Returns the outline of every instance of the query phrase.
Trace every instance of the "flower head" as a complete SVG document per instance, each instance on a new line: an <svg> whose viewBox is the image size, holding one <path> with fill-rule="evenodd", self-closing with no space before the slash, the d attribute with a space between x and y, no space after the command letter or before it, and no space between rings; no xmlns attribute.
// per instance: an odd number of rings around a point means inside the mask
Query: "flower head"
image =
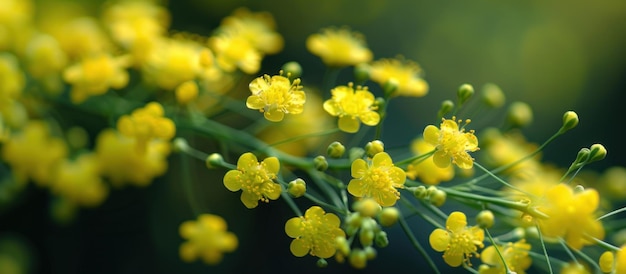
<svg viewBox="0 0 626 274"><path fill-rule="evenodd" d="M484 264L479 269L479 274L502 274L506 272L502 259L498 254L498 250L506 263L508 270L520 274L524 274L525 270L529 268L532 262L531 258L529 257L529 253L531 246L522 239L522 240L515 242L509 242L505 245L493 246L493 245L486 248L481 252L480 258Z"/></svg>
<svg viewBox="0 0 626 274"><path fill-rule="evenodd" d="M274 18L269 12L252 12L246 8L238 8L229 16L222 20L219 30L224 32L242 36L248 40L259 52L266 54L272 54L277 53L283 48L284 42L282 36L275 31L276 25Z"/></svg>
<svg viewBox="0 0 626 274"><path fill-rule="evenodd" d="M233 72L238 68L245 73L250 74L256 73L260 69L261 61L263 57L262 53L255 48L253 43L243 36L231 33L227 33L223 32L210 38L208 42L210 47L214 52L217 64L222 69L227 72Z"/></svg>
<svg viewBox="0 0 626 274"><path fill-rule="evenodd" d="M444 168L438 167L431 159L425 158L427 159L417 159L407 166L407 172L406 170L407 177L413 180L419 177L424 184L435 185L443 181L451 180L454 176L454 167L450 165ZM428 153L435 149L435 146L425 141L421 138L412 141L411 148L414 154L421 155Z"/></svg>
<svg viewBox="0 0 626 274"><path fill-rule="evenodd" d="M66 160L61 164L57 168L51 183L51 192L64 198L77 205L88 206L95 206L99 205L106 199L108 192L108 188L101 179L99 172L97 159L93 153L80 155L75 161Z"/></svg>
<svg viewBox="0 0 626 274"><path fill-rule="evenodd" d="M182 238L186 240L180 247L179 251L181 259L187 262L191 262L195 260L199 257L207 264L216 264L220 262L225 252L232 252L238 247L238 240L235 234L227 231L227 225L223 218L219 216L211 214L201 214L196 221L186 221L181 224L179 228L179 232Z"/></svg>
<svg viewBox="0 0 626 274"><path fill-rule="evenodd" d="M319 206L312 206L306 211L304 216L300 217L295 217L288 220L285 225L285 231L288 236L295 239L291 242L290 249L293 255L301 258L307 254L321 258L328 258L332 256L336 253L336 246L335 242L337 237L345 237L345 233L340 227L340 220L335 214L327 213Z"/></svg>
<svg viewBox="0 0 626 274"><path fill-rule="evenodd" d="M128 137L135 139L136 141L137 148L140 153L144 152L147 145L150 140L157 139L168 141L174 137L175 133L175 125L172 120L164 116L164 110L160 103L156 102L150 102L143 107L135 110L129 115L125 115L120 118L117 123L117 128L119 132Z"/></svg>
<svg viewBox="0 0 626 274"><path fill-rule="evenodd" d="M228 171L223 178L223 182L227 189L234 192L242 189L241 200L247 208L253 208L257 206L259 200L266 202L278 199L282 191L280 185L273 181L277 176L280 167L280 163L276 157L269 157L258 163L256 156L249 152L241 155L238 160L237 165L237 169Z"/></svg>
<svg viewBox="0 0 626 274"><path fill-rule="evenodd" d="M427 94L429 87L427 82L421 78L422 71L418 64L412 61L403 59L401 58L389 59L384 58L373 62L369 67L369 75L371 80L383 86L391 80L397 81L397 88L393 94L395 96L406 96L421 97Z"/></svg>
<svg viewBox="0 0 626 274"><path fill-rule="evenodd" d="M476 226L468 227L465 213L456 211L450 214L446 222L446 229L437 228L430 234L429 239L430 244L433 249L439 252L444 252L443 257L445 262L449 265L455 267L459 266L464 262L469 263L469 259L473 256L478 254L476 249L484 247L484 231Z"/></svg>
<svg viewBox="0 0 626 274"><path fill-rule="evenodd" d="M105 93L111 88L120 89L127 85L129 77L125 68L129 65L128 60L124 57L113 57L108 54L99 54L84 58L80 63L73 65L65 69L63 73L63 79L72 85L71 94L71 99L73 103L81 103L91 96L100 95Z"/></svg>
<svg viewBox="0 0 626 274"><path fill-rule="evenodd" d="M585 245L592 244L584 238L590 236L600 239L604 237L605 232L601 222L596 218L595 213L599 205L599 195L597 191L593 189L586 189L576 193L573 188L565 184L561 183L553 187L546 191L543 201L538 206L538 210L549 216L549 218L544 220L539 220L539 226L544 236L551 237L563 237L569 246L575 249L579 250Z"/></svg>
<svg viewBox="0 0 626 274"><path fill-rule="evenodd" d="M377 125L380 121L380 117L379 113L375 111L377 107L374 105L375 99L372 93L365 87L358 86L354 88L352 83L349 83L348 86L339 86L331 90L332 98L324 102L323 107L330 115L339 117L338 125L341 130L346 132L353 133L358 131L361 122L369 126Z"/></svg>
<svg viewBox="0 0 626 274"><path fill-rule="evenodd" d="M460 130L454 116L452 119L444 119L439 129L433 125L428 125L425 129L423 135L425 140L435 146L437 150L433 156L433 160L438 167L445 167L449 166L451 162L455 164L460 168L465 169L470 169L473 165L473 158L467 153L478 150L478 141L473 130L466 132L463 127ZM466 123L470 122L469 118Z"/></svg>
<svg viewBox="0 0 626 274"><path fill-rule="evenodd" d="M319 56L326 65L334 67L340 67L354 65L371 61L373 54L366 46L364 38L360 33L354 32L347 28L326 28L319 33L310 35L305 42L308 50L315 55Z"/></svg>
<svg viewBox="0 0 626 274"><path fill-rule="evenodd" d="M282 121L285 114L299 114L303 112L306 95L301 86L299 78L295 79L292 84L289 79L281 75L276 75L271 77L267 75L255 79L249 84L249 88L252 93L248 98L246 102L247 107L251 109L257 109L264 113L265 118L270 121L277 122Z"/></svg>
<svg viewBox="0 0 626 274"><path fill-rule="evenodd" d="M348 185L348 192L357 197L371 197L382 206L393 206L399 198L400 194L396 188L400 188L404 185L406 178L405 172L400 168L395 166L390 156L384 152L380 152L373 157L370 166L364 159L357 159L352 163L351 172L353 178Z"/></svg>

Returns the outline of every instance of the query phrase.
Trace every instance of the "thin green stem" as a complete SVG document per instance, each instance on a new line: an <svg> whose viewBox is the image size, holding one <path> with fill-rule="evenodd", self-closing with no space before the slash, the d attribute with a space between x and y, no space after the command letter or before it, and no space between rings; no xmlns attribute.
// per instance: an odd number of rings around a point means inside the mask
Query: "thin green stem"
<svg viewBox="0 0 626 274"><path fill-rule="evenodd" d="M423 213L412 204L404 199L400 199L401 202L414 213L420 217L428 222L435 227L443 229L446 227L429 216Z"/></svg>
<svg viewBox="0 0 626 274"><path fill-rule="evenodd" d="M565 241L561 238L559 238L559 242L560 244L571 259L577 264L579 264L579 263L576 257L571 251L571 249L566 245Z"/></svg>
<svg viewBox="0 0 626 274"><path fill-rule="evenodd" d="M487 174L495 179L502 184L510 188L522 193L527 196L531 197L535 197L535 196L520 189L512 185L500 178L490 171L481 165L476 162L473 164L476 166Z"/></svg>
<svg viewBox="0 0 626 274"><path fill-rule="evenodd" d="M295 203L292 198L286 191L282 191L281 194L281 196L283 199L289 206L297 216L303 216L302 212L300 210Z"/></svg>
<svg viewBox="0 0 626 274"><path fill-rule="evenodd" d="M323 201L316 197L310 194L306 193L305 192L304 197L310 200L316 204L334 211L341 214L345 214L347 212L338 207Z"/></svg>
<svg viewBox="0 0 626 274"><path fill-rule="evenodd" d="M421 245L412 232L403 216L399 216L399 223L401 227L409 239L411 243L414 247L422 256L422 257L426 259L429 265L435 273L440 273L440 272L436 265L430 256L426 251Z"/></svg>
<svg viewBox="0 0 626 274"><path fill-rule="evenodd" d="M452 188L437 187L447 193L449 196L456 197L465 198L474 201L479 201L493 204L517 210L528 214L535 217L546 219L548 216L526 203L520 202L515 202L495 197L486 196L475 194L469 192L459 191Z"/></svg>
<svg viewBox="0 0 626 274"><path fill-rule="evenodd" d="M422 161L433 155L436 151L436 149L433 149L433 150L424 154L416 155L409 158L398 161L394 163L396 166L400 166L406 164L411 163L416 160L421 159Z"/></svg>
<svg viewBox="0 0 626 274"><path fill-rule="evenodd" d="M603 219L614 215L619 213L624 212L626 211L626 207L622 207L622 208L614 210L608 213L597 218L598 221Z"/></svg>
<svg viewBox="0 0 626 274"><path fill-rule="evenodd" d="M616 252L620 250L620 247L615 246L601 240L594 237L588 236L587 235L586 239L591 239L593 242L607 250Z"/></svg>
<svg viewBox="0 0 626 274"><path fill-rule="evenodd" d="M550 262L550 258L548 255L546 246L542 235L541 230L538 224L536 224L536 227L543 252L546 259L547 264L549 271L550 274L552 274L554 273Z"/></svg>
<svg viewBox="0 0 626 274"><path fill-rule="evenodd" d="M496 251L498 255L501 260L505 270L505 273L510 273L510 270L503 255L502 254L498 245L495 241L488 229L485 228L484 230L486 233L490 241L496 250Z"/></svg>

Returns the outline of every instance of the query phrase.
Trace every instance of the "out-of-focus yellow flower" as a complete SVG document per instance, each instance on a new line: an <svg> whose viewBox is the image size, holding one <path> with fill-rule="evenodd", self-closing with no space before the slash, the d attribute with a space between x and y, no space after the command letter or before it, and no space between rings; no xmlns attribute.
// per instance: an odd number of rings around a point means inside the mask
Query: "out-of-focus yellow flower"
<svg viewBox="0 0 626 274"><path fill-rule="evenodd" d="M306 99L306 95L301 86L299 77L291 82L288 78L281 75L270 76L266 74L253 80L249 85L249 88L252 93L247 99L246 104L247 108L258 110L264 113L264 117L268 120L274 122L278 122L283 120L285 114L299 114L303 112Z"/></svg>
<svg viewBox="0 0 626 274"><path fill-rule="evenodd" d="M347 188L349 193L357 197L371 197L382 206L391 206L395 204L398 199L400 199L400 194L397 188L402 188L406 180L406 173L400 168L395 166L390 156L384 152L380 152L373 157L370 166L364 159L357 159L352 163L351 172L353 179L349 183Z"/></svg>
<svg viewBox="0 0 626 274"><path fill-rule="evenodd" d="M378 108L374 105L375 101L374 95L365 87L359 86L354 88L352 83L349 83L348 86L339 86L331 90L332 98L324 102L323 107L330 115L339 117L338 126L344 132L354 133L359 130L361 122L369 126L376 126L380 121L380 114L374 110Z"/></svg>
<svg viewBox="0 0 626 274"><path fill-rule="evenodd" d="M470 265L469 259L474 256L478 256L477 249L483 247L484 235L484 231L480 228L476 226L468 227L467 224L466 214L456 211L450 214L446 222L446 230L437 228L429 235L429 242L432 248L439 252L444 252L443 257L445 262L449 265L455 267L460 266L464 261Z"/></svg>
<svg viewBox="0 0 626 274"><path fill-rule="evenodd" d="M30 39L26 46L24 56L26 65L31 76L41 82L46 90L54 94L59 94L62 90L62 83L61 74L68 62L67 56L56 39L50 35L44 34L37 34Z"/></svg>
<svg viewBox="0 0 626 274"><path fill-rule="evenodd" d="M613 252L611 251L606 251L604 252L603 252L598 261L598 266L599 264L600 270L604 273L609 273L612 271L615 264L615 256Z"/></svg>
<svg viewBox="0 0 626 274"><path fill-rule="evenodd" d="M99 174L98 163L94 154L82 154L74 161L67 159L57 167L50 185L51 192L64 198L76 205L89 206L96 206L101 204L107 196L108 192L108 188L103 182Z"/></svg>
<svg viewBox="0 0 626 274"><path fill-rule="evenodd" d="M176 99L178 103L182 105L186 105L197 98L199 92L199 88L196 82L192 80L181 83L176 89L175 92Z"/></svg>
<svg viewBox="0 0 626 274"><path fill-rule="evenodd" d="M438 166L432 161L431 156L425 159L417 159L407 166L406 175L412 180L419 178L423 183L431 185L436 185L443 181L451 180L454 176L454 167L450 165L444 168ZM425 154L433 151L436 147L430 143L421 138L417 138L412 142L411 147L412 152L417 155Z"/></svg>
<svg viewBox="0 0 626 274"><path fill-rule="evenodd" d="M501 245L497 246L501 256L499 255L495 245L489 246L482 251L480 258L484 264L479 267L479 274L506 274L507 270L504 266L501 255L504 259L509 271L519 274L525 274L527 269L532 265L532 260L529 256L529 252L532 247L522 239L514 243L509 241L506 245Z"/></svg>
<svg viewBox="0 0 626 274"><path fill-rule="evenodd" d="M234 36L241 36L250 42L255 49L264 54L275 54L282 50L284 43L282 36L276 32L276 24L272 15L267 12L252 12L246 8L238 8L229 16L224 18L220 24L219 31L227 33Z"/></svg>
<svg viewBox="0 0 626 274"><path fill-rule="evenodd" d="M536 150L539 145L527 142L522 134L517 131L510 131L504 134L495 128L490 128L483 131L481 138L482 143L481 147L484 157L484 163L492 167L497 167L511 164L525 157ZM527 176L532 173L536 173L540 166L539 160L540 156L534 156L503 171L507 174L516 177L523 176Z"/></svg>
<svg viewBox="0 0 626 274"><path fill-rule="evenodd" d="M52 136L46 123L38 120L31 120L23 127L21 132L17 132L10 137L2 146L2 157L8 164L11 168L18 182L22 183L26 183L28 179L32 179L36 183L41 186L49 185L56 165L60 164L67 155L67 146L63 140Z"/></svg>
<svg viewBox="0 0 626 274"><path fill-rule="evenodd" d="M67 19L64 21L56 23L52 27L50 34L54 36L60 44L63 49L72 61L89 57L94 55L106 53L111 51L113 47L111 42L105 31L101 28L97 19L92 17L77 17Z"/></svg>
<svg viewBox="0 0 626 274"><path fill-rule="evenodd" d="M371 61L373 57L372 53L367 47L363 35L357 32L352 31L346 27L342 28L325 28L319 33L313 34L308 37L306 41L306 46L309 51L322 59L323 63L331 67L341 67L354 65Z"/></svg>
<svg viewBox="0 0 626 274"><path fill-rule="evenodd" d="M274 157L265 158L262 162L258 162L256 156L249 152L241 155L238 160L237 165L237 169L228 171L223 178L223 182L227 189L234 192L242 189L241 199L242 203L248 208L254 208L258 205L258 201L267 202L278 199L282 191L281 186L273 181L277 176L280 166L278 158Z"/></svg>
<svg viewBox="0 0 626 274"><path fill-rule="evenodd" d="M420 97L425 96L428 92L429 87L427 82L421 77L422 70L418 64L412 61L401 58L390 59L384 58L373 62L369 67L369 76L371 80L378 83L383 87L390 81L396 81L397 87L392 96L405 96Z"/></svg>
<svg viewBox="0 0 626 274"><path fill-rule="evenodd" d="M125 136L112 129L106 129L101 132L97 138L95 148L101 174L108 179L115 186L121 186L125 184L132 184L138 186L146 186L150 184L153 179L165 173L167 169L167 157L170 152L170 144L161 140L155 139L149 142L143 154L137 150L136 140Z"/></svg>
<svg viewBox="0 0 626 274"><path fill-rule="evenodd" d="M202 214L198 216L197 221L186 221L181 224L179 228L179 233L182 238L186 240L180 247L179 252L180 256L183 261L190 262L194 261L199 257L207 264L215 265L221 261L223 257L223 253L232 252L238 247L238 239L234 233L227 231L227 225L223 218L219 216L211 214Z"/></svg>
<svg viewBox="0 0 626 274"><path fill-rule="evenodd" d="M135 110L129 115L125 115L119 118L117 122L117 128L120 133L135 140L138 153L144 153L151 140L155 140L169 141L174 137L176 129L173 121L166 117L164 117L164 110L160 103L156 102L150 102L143 107Z"/></svg>
<svg viewBox="0 0 626 274"><path fill-rule="evenodd" d="M13 54L7 53L0 53L0 115L8 126L12 128L21 127L27 118L26 111L24 107L19 100L25 85L25 78L24 74L20 68L17 58Z"/></svg>
<svg viewBox="0 0 626 274"><path fill-rule="evenodd" d="M118 89L125 87L130 79L126 68L129 64L128 60L125 56L115 57L108 54L98 54L84 59L79 63L73 65L65 69L63 73L64 80L72 85L70 97L73 103L77 104L83 102L89 97L104 94L111 88Z"/></svg>
<svg viewBox="0 0 626 274"><path fill-rule="evenodd" d="M585 266L577 262L570 262L563 265L559 273L562 274L591 274L592 272Z"/></svg>
<svg viewBox="0 0 626 274"><path fill-rule="evenodd" d="M621 246L619 252L618 250L615 256L615 273L622 274L622 273L626 273L626 244L625 244Z"/></svg>
<svg viewBox="0 0 626 274"><path fill-rule="evenodd" d="M218 66L223 70L227 72L232 72L238 69L248 74L253 74L259 71L262 59L262 55L247 38L241 35L226 33L222 33L209 38L208 42L215 55Z"/></svg>
<svg viewBox="0 0 626 274"><path fill-rule="evenodd" d="M579 192L574 192L574 189L566 184L561 183L546 191L542 200L538 205L538 210L549 216L549 218L539 220L539 226L544 236L549 237L563 237L569 246L574 249L580 250L585 245L593 244L584 238L586 235L600 239L603 239L605 234L603 226L601 222L597 220L595 214L599 204L599 196L597 191L589 188Z"/></svg>
<svg viewBox="0 0 626 274"><path fill-rule="evenodd" d="M290 249L293 255L298 257L302 257L308 254L321 258L329 258L336 254L336 237L345 237L345 233L340 227L340 220L335 214L327 213L319 206L312 206L306 211L304 216L291 218L285 223L285 231L288 236L295 239L290 243Z"/></svg>
<svg viewBox="0 0 626 274"><path fill-rule="evenodd" d="M478 141L472 129L466 133L464 127L460 129L454 117L451 119L444 119L439 129L433 125L428 125L425 129L423 134L424 140L435 146L437 150L433 156L433 160L436 165L440 167L445 167L449 166L451 162L455 164L460 168L465 169L469 169L473 167L474 159L470 156L468 152L473 152L478 150ZM469 123L469 118L465 123Z"/></svg>
<svg viewBox="0 0 626 274"><path fill-rule="evenodd" d="M19 36L28 28L34 15L34 10L32 1L28 0L4 0L0 6L0 50L4 50L17 49L16 41L19 40Z"/></svg>

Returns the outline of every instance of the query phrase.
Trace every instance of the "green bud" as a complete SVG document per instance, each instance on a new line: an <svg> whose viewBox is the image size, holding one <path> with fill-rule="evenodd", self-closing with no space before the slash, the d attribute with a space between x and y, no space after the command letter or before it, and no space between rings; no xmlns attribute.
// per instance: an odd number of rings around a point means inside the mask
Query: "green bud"
<svg viewBox="0 0 626 274"><path fill-rule="evenodd" d="M316 264L319 268L324 268L328 266L328 262L323 258L319 258Z"/></svg>
<svg viewBox="0 0 626 274"><path fill-rule="evenodd" d="M325 171L328 167L328 163L325 157L320 155L313 159L315 168L320 171Z"/></svg>
<svg viewBox="0 0 626 274"><path fill-rule="evenodd" d="M349 156L350 162L354 162L354 160L362 158L365 153L365 150L362 148L358 147L354 147L349 150Z"/></svg>
<svg viewBox="0 0 626 274"><path fill-rule="evenodd" d="M515 127L524 127L530 124L533 120L533 113L531 107L527 103L521 102L513 102L509 107L507 115L507 119L510 124Z"/></svg>
<svg viewBox="0 0 626 274"><path fill-rule="evenodd" d="M223 166L224 161L222 155L218 153L213 153L206 157L205 164L208 169L212 169L217 168Z"/></svg>
<svg viewBox="0 0 626 274"><path fill-rule="evenodd" d="M304 180L300 178L297 178L297 179L290 181L287 188L288 192L292 197L297 198L303 196L306 192L306 184Z"/></svg>
<svg viewBox="0 0 626 274"><path fill-rule="evenodd" d="M584 186L580 185L576 185L573 190L574 193L581 193L585 191L585 190Z"/></svg>
<svg viewBox="0 0 626 274"><path fill-rule="evenodd" d="M377 253L376 249L371 246L366 246L368 247L364 247L364 249L363 249L366 255L366 258L369 260L374 260L372 259L376 258Z"/></svg>
<svg viewBox="0 0 626 274"><path fill-rule="evenodd" d="M503 106L505 102L505 96L500 87L495 84L491 83L486 83L482 88L481 93L482 101L488 106L492 108L498 108Z"/></svg>
<svg viewBox="0 0 626 274"><path fill-rule="evenodd" d="M343 146L340 142L336 141L334 142L333 142L328 146L327 151L328 156L332 158L338 158L342 157L345 152L345 146Z"/></svg>
<svg viewBox="0 0 626 274"><path fill-rule="evenodd" d="M368 157L372 157L377 154L384 151L384 144L382 141L378 140L373 140L375 141L368 142L365 146L365 151Z"/></svg>
<svg viewBox="0 0 626 274"><path fill-rule="evenodd" d="M474 93L474 89L472 85L468 84L464 84L459 87L459 88L457 92L457 96L459 104L462 105L466 102L472 97Z"/></svg>
<svg viewBox="0 0 626 274"><path fill-rule="evenodd" d="M440 207L445 203L447 195L446 192L443 191L439 189L436 189L430 196L430 203L435 206L438 207Z"/></svg>
<svg viewBox="0 0 626 274"><path fill-rule="evenodd" d="M354 67L354 72L355 82L358 83L364 83L369 79L370 69L370 65L366 63L362 63L357 65Z"/></svg>
<svg viewBox="0 0 626 274"><path fill-rule="evenodd" d="M174 152L183 152L187 150L188 150L189 146L187 141L184 138L178 137L172 141L172 147Z"/></svg>
<svg viewBox="0 0 626 274"><path fill-rule="evenodd" d="M421 199L423 199L428 196L427 195L428 193L425 187L423 186L418 186L413 189L413 193L416 198Z"/></svg>
<svg viewBox="0 0 626 274"><path fill-rule="evenodd" d="M347 256L350 252L350 245L346 238L342 236L335 238L335 244L338 251L339 252L344 255Z"/></svg>
<svg viewBox="0 0 626 274"><path fill-rule="evenodd" d="M380 231L376 233L375 238L375 243L377 247L383 248L387 246L388 246L389 242L387 234L385 231Z"/></svg>
<svg viewBox="0 0 626 274"><path fill-rule="evenodd" d="M396 78L391 78L384 84L383 89L384 93L387 98L392 96L397 90L399 85L399 83Z"/></svg>
<svg viewBox="0 0 626 274"><path fill-rule="evenodd" d="M364 246L371 246L374 242L375 234L373 230L369 229L365 229L361 228L359 235L359 239L363 247Z"/></svg>
<svg viewBox="0 0 626 274"><path fill-rule="evenodd" d="M454 108L454 102L453 102L450 100L444 100L442 103L438 113L438 116L441 117L445 116L448 113Z"/></svg>
<svg viewBox="0 0 626 274"><path fill-rule="evenodd" d="M495 221L495 217L492 211L488 210L481 210L476 217L476 221L478 226L481 228L486 229L490 228L494 225Z"/></svg>
<svg viewBox="0 0 626 274"><path fill-rule="evenodd" d="M297 62L293 61L291 61L286 63L282 66L282 70L286 75L289 79L298 78L302 75L302 69L301 65Z"/></svg>
<svg viewBox="0 0 626 274"><path fill-rule="evenodd" d="M586 162L589 158L590 153L590 149L586 148L582 148L578 153L576 158L575 163L581 163Z"/></svg>
<svg viewBox="0 0 626 274"><path fill-rule="evenodd" d="M606 149L603 145L599 144L594 144L590 147L589 162L589 163L599 161L605 158L607 153Z"/></svg>
<svg viewBox="0 0 626 274"><path fill-rule="evenodd" d="M370 198L364 198L355 202L353 205L354 210L358 212L361 216L368 217L373 217L375 216L381 211L381 207L374 199Z"/></svg>
<svg viewBox="0 0 626 274"><path fill-rule="evenodd" d="M361 249L357 248L354 248L350 254L349 258L349 262L351 266L358 269L362 269L366 267L367 261L367 256L365 252Z"/></svg>
<svg viewBox="0 0 626 274"><path fill-rule="evenodd" d="M397 222L400 215L400 214L399 210L395 207L384 207L378 216L379 223L383 226L388 227L393 225Z"/></svg>
<svg viewBox="0 0 626 274"><path fill-rule="evenodd" d="M565 132L577 126L579 122L579 119L577 113L573 111L567 111L563 116L563 124L560 130L561 132Z"/></svg>

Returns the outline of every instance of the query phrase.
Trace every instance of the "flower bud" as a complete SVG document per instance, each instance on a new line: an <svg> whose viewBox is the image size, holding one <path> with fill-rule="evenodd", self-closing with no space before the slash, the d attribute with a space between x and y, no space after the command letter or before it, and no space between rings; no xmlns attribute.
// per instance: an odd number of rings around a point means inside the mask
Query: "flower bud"
<svg viewBox="0 0 626 274"><path fill-rule="evenodd" d="M373 230L371 229L367 229L361 228L360 232L359 233L359 239L362 246L371 246L374 242L375 234Z"/></svg>
<svg viewBox="0 0 626 274"><path fill-rule="evenodd" d="M500 87L492 83L488 83L483 86L481 93L481 97L483 102L488 106L492 108L498 108L503 106L505 102L505 96Z"/></svg>
<svg viewBox="0 0 626 274"><path fill-rule="evenodd" d="M476 222L479 227L485 229L491 228L494 224L495 221L495 217L492 211L488 210L481 210L476 217Z"/></svg>
<svg viewBox="0 0 626 274"><path fill-rule="evenodd" d="M351 266L358 269L362 269L366 267L367 261L367 257L365 253L362 249L356 248L350 253L349 260L349 262Z"/></svg>
<svg viewBox="0 0 626 274"><path fill-rule="evenodd" d="M366 255L366 257L368 260L372 260L376 257L377 253L376 249L371 246L366 246L368 247L364 247L364 249L363 249Z"/></svg>
<svg viewBox="0 0 626 274"><path fill-rule="evenodd" d="M459 104L462 105L469 100L474 93L474 89L472 85L468 84L464 84L460 86L457 92L457 96Z"/></svg>
<svg viewBox="0 0 626 274"><path fill-rule="evenodd" d="M172 147L173 147L173 151L178 152L182 152L186 151L189 147L188 143L184 138L178 137L173 140Z"/></svg>
<svg viewBox="0 0 626 274"><path fill-rule="evenodd" d="M328 261L323 258L319 258L316 264L318 268L324 268L328 266Z"/></svg>
<svg viewBox="0 0 626 274"><path fill-rule="evenodd" d="M579 119L577 113L573 111L567 111L563 116L563 124L560 130L561 132L565 132L575 127L576 127L579 122Z"/></svg>
<svg viewBox="0 0 626 274"><path fill-rule="evenodd" d="M435 206L438 207L440 207L445 203L447 195L445 192L439 189L436 189L430 196L430 203Z"/></svg>
<svg viewBox="0 0 626 274"><path fill-rule="evenodd" d="M289 79L298 78L302 75L302 68L300 64L295 61L291 61L284 64L281 69L287 76Z"/></svg>
<svg viewBox="0 0 626 274"><path fill-rule="evenodd" d="M387 234L385 231L380 231L376 233L375 238L375 243L377 247L379 247L383 248L387 246L388 246L389 242Z"/></svg>
<svg viewBox="0 0 626 274"><path fill-rule="evenodd" d="M205 163L207 168L210 169L217 168L223 166L224 161L222 155L218 153L211 153L206 159Z"/></svg>
<svg viewBox="0 0 626 274"><path fill-rule="evenodd" d="M533 113L531 107L527 103L521 102L513 102L509 107L507 115L507 119L510 124L515 127L523 127L528 125L532 122L533 118Z"/></svg>
<svg viewBox="0 0 626 274"><path fill-rule="evenodd" d="M177 87L175 91L175 96L178 103L182 105L185 105L192 101L198 97L199 89L199 88L196 82L192 80L184 82Z"/></svg>
<svg viewBox="0 0 626 274"><path fill-rule="evenodd" d="M290 181L287 188L288 192L292 197L296 198L300 197L304 195L306 191L306 184L304 180L300 178L297 178L297 179Z"/></svg>
<svg viewBox="0 0 626 274"><path fill-rule="evenodd" d="M357 64L354 68L354 74L355 82L358 83L364 83L369 79L370 71L370 65L369 65L365 63Z"/></svg>
<svg viewBox="0 0 626 274"><path fill-rule="evenodd" d="M444 100L442 103L440 108L438 112L438 117L442 117L451 111L454 107L454 103L450 100Z"/></svg>
<svg viewBox="0 0 626 274"><path fill-rule="evenodd" d="M373 217L377 215L381 210L381 206L373 199L369 198L364 198L354 203L353 207L355 211L357 211L361 216L368 217Z"/></svg>
<svg viewBox="0 0 626 274"><path fill-rule="evenodd" d="M394 78L391 78L387 81L386 81L383 87L383 90L386 98L393 96L393 94L397 91L399 84L398 80Z"/></svg>
<svg viewBox="0 0 626 274"><path fill-rule="evenodd" d="M379 223L383 226L388 227L394 225L398 220L400 214L399 210L395 207L386 207L384 208L383 208L378 217Z"/></svg>
<svg viewBox="0 0 626 274"><path fill-rule="evenodd" d="M589 160L589 164L591 162L599 161L605 158L607 153L606 149L603 145L599 144L593 144L590 148Z"/></svg>
<svg viewBox="0 0 626 274"><path fill-rule="evenodd" d="M340 142L336 141L334 142L333 142L328 146L327 151L328 156L332 158L338 158L342 157L345 152L345 146L343 146Z"/></svg>
<svg viewBox="0 0 626 274"><path fill-rule="evenodd" d="M582 148L578 153L576 158L575 163L582 163L588 160L589 158L590 153L590 149L586 148Z"/></svg>
<svg viewBox="0 0 626 274"><path fill-rule="evenodd" d="M315 168L320 171L325 171L328 167L328 163L325 157L320 155L313 159Z"/></svg>
<svg viewBox="0 0 626 274"><path fill-rule="evenodd" d="M609 273L613 270L614 260L614 255L612 251L606 251L600 256L599 260L599 264L600 268L603 273Z"/></svg>
<svg viewBox="0 0 626 274"><path fill-rule="evenodd" d="M350 245L346 238L342 236L335 238L335 243L337 251L342 254L346 256L350 253Z"/></svg>
<svg viewBox="0 0 626 274"><path fill-rule="evenodd" d="M384 143L379 140L373 140L375 141L368 142L365 146L365 151L368 157L372 157L378 153L383 152L384 150Z"/></svg>
<svg viewBox="0 0 626 274"><path fill-rule="evenodd" d="M413 193L415 197L419 199L424 199L426 196L427 198L427 191L425 187L423 186L418 186L413 189Z"/></svg>

